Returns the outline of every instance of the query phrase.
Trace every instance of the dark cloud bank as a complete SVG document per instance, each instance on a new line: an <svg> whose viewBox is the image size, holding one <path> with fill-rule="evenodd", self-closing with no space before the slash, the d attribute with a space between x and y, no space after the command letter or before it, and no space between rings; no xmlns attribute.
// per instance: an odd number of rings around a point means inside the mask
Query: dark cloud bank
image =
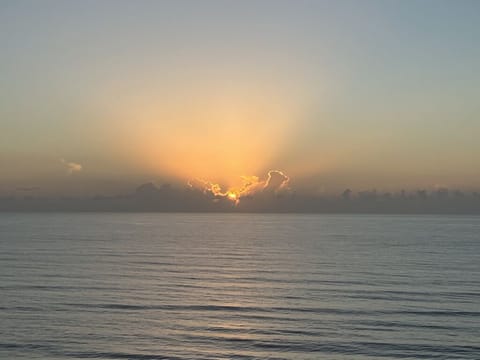
<svg viewBox="0 0 480 360"><path fill-rule="evenodd" d="M140 185L132 194L113 196L77 197L38 197L23 195L0 198L0 211L100 211L123 212L244 212L303 213L372 213L395 214L480 214L480 193L452 191L445 189L428 192L423 190L414 192L382 193L375 191L354 192L348 189L335 196L323 196L303 195L289 189L277 189L267 186L252 194L243 196L236 203L226 196L216 195L210 191L189 187L175 187L168 185L158 187L151 183Z"/></svg>

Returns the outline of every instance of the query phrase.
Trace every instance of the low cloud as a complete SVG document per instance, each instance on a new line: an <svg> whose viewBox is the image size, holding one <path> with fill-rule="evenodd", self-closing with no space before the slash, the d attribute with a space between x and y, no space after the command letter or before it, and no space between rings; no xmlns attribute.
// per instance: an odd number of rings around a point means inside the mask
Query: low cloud
<svg viewBox="0 0 480 360"><path fill-rule="evenodd" d="M262 194L273 194L275 195L281 192L290 190L288 186L290 178L283 172L279 170L270 170L265 180L260 180L260 178L256 176L242 176L242 185L239 187L232 187L227 189L223 189L220 184L214 183L201 179L195 179L191 180L187 183L190 188L202 191L203 193L212 195L219 198L226 198L233 201L237 204L244 198L251 197Z"/></svg>
<svg viewBox="0 0 480 360"><path fill-rule="evenodd" d="M67 174L71 175L77 172L83 171L82 170L83 168L81 164L73 162L66 161L66 160L62 158L60 161L64 166L66 170Z"/></svg>
<svg viewBox="0 0 480 360"><path fill-rule="evenodd" d="M37 186L33 186L31 187L17 187L15 190L19 192L31 192L36 191L40 189L41 188Z"/></svg>
<svg viewBox="0 0 480 360"><path fill-rule="evenodd" d="M277 192L282 190L286 190L288 189L289 177L281 171L279 170L272 170L268 172L268 177L265 184L264 189L266 191L270 191Z"/></svg>
<svg viewBox="0 0 480 360"><path fill-rule="evenodd" d="M244 182L243 187L223 189L216 184L196 180L191 182L188 187L177 187L166 184L157 187L154 183L147 183L139 186L135 192L112 196L99 195L92 197L79 197L63 196L44 197L29 193L0 197L0 211L147 211L170 212L236 212L323 213L426 214L480 214L480 193L452 189L403 191L386 193L374 190L362 191L353 191L348 189L336 195L325 195L300 193L290 189L288 177L282 172L273 170L262 180L254 176L242 178ZM28 191L34 187L23 189Z"/></svg>

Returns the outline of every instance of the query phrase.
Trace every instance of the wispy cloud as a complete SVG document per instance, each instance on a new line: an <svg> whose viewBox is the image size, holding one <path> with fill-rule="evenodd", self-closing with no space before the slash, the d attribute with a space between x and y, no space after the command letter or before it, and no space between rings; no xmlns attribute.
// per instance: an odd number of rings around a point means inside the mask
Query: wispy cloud
<svg viewBox="0 0 480 360"><path fill-rule="evenodd" d="M67 172L67 174L71 175L74 173L82 171L83 168L81 164L73 162L66 161L65 159L61 158L60 160L61 162L64 166Z"/></svg>
<svg viewBox="0 0 480 360"><path fill-rule="evenodd" d="M40 189L40 187L36 186L33 186L29 187L17 187L15 190L19 192L32 192Z"/></svg>

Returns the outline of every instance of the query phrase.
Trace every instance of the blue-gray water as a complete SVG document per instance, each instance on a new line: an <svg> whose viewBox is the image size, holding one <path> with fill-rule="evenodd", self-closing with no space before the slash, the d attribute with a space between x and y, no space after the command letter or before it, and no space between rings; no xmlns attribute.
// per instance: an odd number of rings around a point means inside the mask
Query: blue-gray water
<svg viewBox="0 0 480 360"><path fill-rule="evenodd" d="M200 214L0 214L0 359L84 359L88 358L117 359L389 359L415 358L436 359L480 359L480 217L302 215Z"/></svg>

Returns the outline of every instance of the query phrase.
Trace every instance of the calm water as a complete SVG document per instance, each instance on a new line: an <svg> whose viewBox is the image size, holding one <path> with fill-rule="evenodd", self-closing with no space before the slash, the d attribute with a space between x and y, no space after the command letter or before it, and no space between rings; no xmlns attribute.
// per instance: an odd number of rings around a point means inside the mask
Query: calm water
<svg viewBox="0 0 480 360"><path fill-rule="evenodd" d="M0 214L0 359L86 359L380 359L419 358L432 359L480 359L480 217L284 215L104 214Z"/></svg>

